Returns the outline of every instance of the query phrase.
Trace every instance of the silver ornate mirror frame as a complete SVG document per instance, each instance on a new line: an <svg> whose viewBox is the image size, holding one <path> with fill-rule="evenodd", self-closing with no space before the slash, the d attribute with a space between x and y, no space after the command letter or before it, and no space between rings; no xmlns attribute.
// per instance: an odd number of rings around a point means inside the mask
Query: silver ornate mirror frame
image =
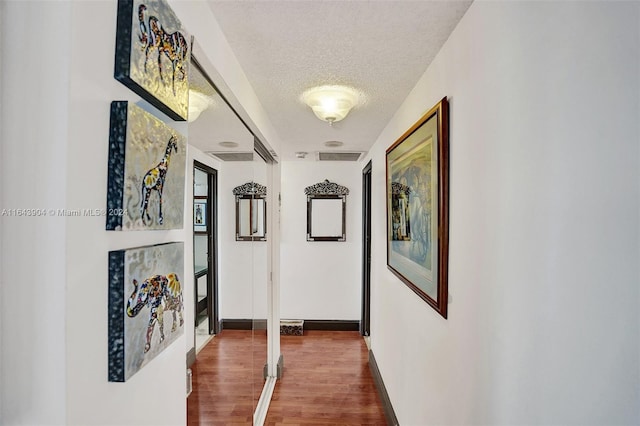
<svg viewBox="0 0 640 426"><path fill-rule="evenodd" d="M266 241L267 225L266 210L266 200L267 190L266 186L253 182L248 182L233 189L236 201L236 241Z"/></svg>
<svg viewBox="0 0 640 426"><path fill-rule="evenodd" d="M349 193L349 189L336 183L327 180L310 186L304 189L307 196L307 241L335 241L342 242L346 241L346 197Z"/></svg>

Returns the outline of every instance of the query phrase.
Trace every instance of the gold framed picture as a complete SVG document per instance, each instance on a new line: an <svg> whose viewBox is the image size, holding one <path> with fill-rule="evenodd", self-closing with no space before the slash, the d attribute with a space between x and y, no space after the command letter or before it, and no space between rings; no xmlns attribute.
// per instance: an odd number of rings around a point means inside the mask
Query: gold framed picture
<svg viewBox="0 0 640 426"><path fill-rule="evenodd" d="M448 180L449 170L448 103L445 97L423 116L392 145L386 150L387 224L387 266L394 274L441 315L447 319L448 277L448 233L449 191Z"/></svg>

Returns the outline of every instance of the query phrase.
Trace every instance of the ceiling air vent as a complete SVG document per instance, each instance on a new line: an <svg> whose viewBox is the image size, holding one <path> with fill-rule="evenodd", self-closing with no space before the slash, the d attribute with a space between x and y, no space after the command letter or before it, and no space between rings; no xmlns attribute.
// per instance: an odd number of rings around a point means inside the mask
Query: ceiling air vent
<svg viewBox="0 0 640 426"><path fill-rule="evenodd" d="M206 152L210 155L219 159L223 161L253 161L253 152Z"/></svg>
<svg viewBox="0 0 640 426"><path fill-rule="evenodd" d="M363 153L360 152L318 152L318 161L357 161Z"/></svg>

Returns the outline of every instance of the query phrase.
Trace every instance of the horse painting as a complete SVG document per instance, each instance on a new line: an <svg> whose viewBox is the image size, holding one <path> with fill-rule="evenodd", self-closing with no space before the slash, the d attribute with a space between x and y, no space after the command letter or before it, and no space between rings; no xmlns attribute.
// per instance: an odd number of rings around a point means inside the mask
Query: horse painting
<svg viewBox="0 0 640 426"><path fill-rule="evenodd" d="M162 61L163 55L171 62L172 68L172 88L174 96L176 95L175 85L176 73L180 71L180 79L186 79L186 74L184 64L188 58L189 47L185 37L180 31L170 32L166 31L157 17L152 15L147 18L145 17L147 6L142 3L138 9L138 15L140 32L139 39L142 45L142 49L145 53L144 70L147 71L147 63L150 55L153 50L157 50L157 57L158 71L161 79L164 83L162 67Z"/></svg>

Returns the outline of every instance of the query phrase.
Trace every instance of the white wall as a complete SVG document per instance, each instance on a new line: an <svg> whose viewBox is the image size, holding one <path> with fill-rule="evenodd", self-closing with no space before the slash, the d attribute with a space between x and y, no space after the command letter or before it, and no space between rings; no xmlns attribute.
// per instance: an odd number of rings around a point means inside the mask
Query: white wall
<svg viewBox="0 0 640 426"><path fill-rule="evenodd" d="M638 3L590 2L477 2L473 5L369 153L373 159L372 347L401 425L444 424L640 424L639 323L639 97L640 12ZM450 209L449 320L444 320L386 269L384 150L444 95L450 99Z"/></svg>
<svg viewBox="0 0 640 426"><path fill-rule="evenodd" d="M125 384L107 383L107 292L108 284L107 251L181 239L183 232L106 233L104 216L84 217L66 217L51 214L51 209L100 209L105 208L110 101L117 99L138 100L130 91L113 79L114 36L116 4L112 2L8 2L2 36L10 48L1 50L12 58L3 68L3 105L13 105L3 118L3 143L3 205L12 208L44 208L48 217L15 219L3 217L3 281L13 285L3 285L3 357L2 376L3 424L176 424L185 422L184 342L180 339ZM146 390L150 381L164 390L167 398L176 402L160 414L136 409L154 405L157 399ZM57 47L53 49L41 49L42 33ZM91 34L95 37L74 37L75 34Z"/></svg>
<svg viewBox="0 0 640 426"><path fill-rule="evenodd" d="M0 375L4 367L3 359L2 316L0 313ZM0 129L3 127L3 103L4 99L2 98L3 88L3 79L0 77ZM3 265L3 248L0 242L0 285L4 280L4 276L2 275ZM4 391L2 387L0 387L0 422L3 418L3 397ZM6 27L3 22L4 11L4 3L0 3L0 22L3 28ZM3 187L0 184L0 208L4 207ZM4 292L0 291L0 309L4 310L3 299L4 301L3 293ZM0 241L3 241L3 226L0 222ZM0 31L0 52L5 51L2 45L2 41L3 37ZM3 61L2 54L0 53L0 73L3 69L2 65ZM0 149L0 165L3 157L1 146ZM0 135L4 136L1 132Z"/></svg>
<svg viewBox="0 0 640 426"><path fill-rule="evenodd" d="M0 182L2 198L0 208L14 210L1 216L0 317L0 334L2 341L0 360L0 424L16 425L60 424L65 422L66 381L65 312L67 305L65 287L68 276L65 265L66 219L49 214L49 209L64 207L67 195L65 170L68 160L66 156L69 116L69 71L70 33L57 28L68 28L71 21L71 9L68 4L35 2L2 2L0 30L1 84L0 103L2 111L0 133ZM16 216L16 209L44 209L44 216ZM47 40L55 49L42 49L42 33L48 34ZM34 27L42 32L34 35Z"/></svg>
<svg viewBox="0 0 640 426"><path fill-rule="evenodd" d="M66 269L67 273L66 341L67 349L67 420L68 424L139 425L177 425L186 422L186 342L189 326L194 320L186 314L184 334L125 383L108 383L107 378L107 363L108 251L173 241L191 242L185 236L185 230L130 232L106 232L104 216L67 219ZM72 2L70 98L70 119L67 153L67 208L102 208L106 202L108 151L109 107L112 100L126 99L137 102L140 98L112 77L115 46L116 2L102 1L98 2ZM172 403L162 404L163 410L143 409L139 407L158 407L158 395L149 391L149 383L162 392L162 399ZM183 274L185 301L192 297L193 285L192 276ZM168 121L177 130L186 136L187 124ZM186 176L192 176L185 163ZM186 218L185 227L192 222Z"/></svg>
<svg viewBox="0 0 640 426"><path fill-rule="evenodd" d="M362 173L360 165L352 162L331 162L283 161L281 168L282 184L281 225L281 318L320 320L359 320L361 307L361 219L362 203L361 199ZM306 196L303 190L308 186L324 181L326 179L347 187L351 191L347 197L346 242L306 242L307 212Z"/></svg>
<svg viewBox="0 0 640 426"><path fill-rule="evenodd" d="M171 231L105 232L105 217L2 217L1 314L2 353L0 357L2 424L15 425L59 424L150 425L173 425L186 423L185 349L192 347L193 307L185 305L185 334L125 383L107 382L107 321L108 251L171 241L185 241L185 266L192 263L190 214L185 217L185 229ZM139 101L139 97L113 78L117 1L84 2L2 2L2 156L2 207L16 209L105 208L110 107L111 100ZM261 117L262 111L253 103L251 86L234 75L242 75L233 56L215 49L226 44L218 32L208 39L209 52L216 51L216 64L224 64L224 71L249 101L243 112ZM204 2L186 2L189 16L197 21L190 30L197 37L214 27L204 14L197 15ZM185 275L185 301L193 297L193 276ZM42 49L43 33L48 43L55 43L56 49ZM186 124L172 123L183 134L188 133ZM160 403L157 392L149 392L149 383L163 395ZM270 124L265 121L263 133L271 135ZM185 201L187 212L191 211L191 200ZM192 184L189 166L187 188Z"/></svg>
<svg viewBox="0 0 640 426"><path fill-rule="evenodd" d="M252 162L225 162L219 176L218 199L220 204L219 209L218 237L219 241L219 258L220 262L219 279L220 319L249 319L253 318L252 308L253 304L252 281L253 277L252 267L253 263L252 242L235 241L235 197L232 192L233 188L253 180Z"/></svg>
<svg viewBox="0 0 640 426"><path fill-rule="evenodd" d="M219 221L218 228L220 265L219 270L220 319L266 319L266 295L265 291L267 272L266 242L236 241L235 236L235 197L232 192L235 187L254 181L262 185L268 184L262 175L259 179L255 174L256 162L224 162L219 175L218 197L219 201Z"/></svg>

